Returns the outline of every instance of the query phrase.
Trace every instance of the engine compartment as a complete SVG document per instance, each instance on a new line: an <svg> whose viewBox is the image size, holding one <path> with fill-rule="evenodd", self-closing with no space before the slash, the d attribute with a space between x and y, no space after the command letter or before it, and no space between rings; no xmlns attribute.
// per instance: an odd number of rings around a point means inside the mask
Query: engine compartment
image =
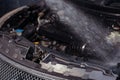
<svg viewBox="0 0 120 80"><path fill-rule="evenodd" d="M78 79L87 80L119 80L120 71L119 54L115 57L119 57L114 60L119 62L117 63L113 66L106 64L107 62L101 58L105 56L101 56L95 52L95 51L90 48L91 46L83 40L78 38L78 36L74 34L68 24L65 24L63 20L61 22L60 17L57 13L42 2L39 6L37 5L28 6L24 8L15 14L9 17L3 24L0 29L0 52L16 61L19 60L23 63L21 64L27 65L30 67L34 66L27 63L28 62L33 63L39 65L39 68L37 67L41 72L45 70L46 73L49 73L53 75L56 74L69 79L73 79L80 80ZM115 45L115 47L119 47L120 39L120 35L119 30L120 32L120 26L116 26L116 21L115 24L108 28L112 31L108 33L111 33L105 38L109 41L108 42L117 44L119 45ZM98 78L97 74L98 75L100 76ZM110 21L113 22L114 24L114 21ZM107 20L106 20L106 21L110 22ZM35 66L34 69L36 69Z"/></svg>

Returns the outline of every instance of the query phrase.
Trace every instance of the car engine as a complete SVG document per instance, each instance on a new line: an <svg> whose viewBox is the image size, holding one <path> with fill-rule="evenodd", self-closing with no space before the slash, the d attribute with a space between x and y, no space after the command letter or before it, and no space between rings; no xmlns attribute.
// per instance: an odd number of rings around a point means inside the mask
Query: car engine
<svg viewBox="0 0 120 80"><path fill-rule="evenodd" d="M18 77L6 77L3 73L5 70L2 71L3 65L2 66L0 75L2 75L1 80L120 80L120 5L120 0L85 0L87 1L79 0L42 0L35 4L29 5L18 8L10 12L3 16L0 20L0 62L3 62L4 60L9 61L8 63L12 65L9 59L18 64L13 64L16 68L21 65L27 67L23 71L27 72L41 78L43 79L36 78L34 79L30 78L26 78L22 75L15 75ZM21 66L21 70L23 69Z"/></svg>

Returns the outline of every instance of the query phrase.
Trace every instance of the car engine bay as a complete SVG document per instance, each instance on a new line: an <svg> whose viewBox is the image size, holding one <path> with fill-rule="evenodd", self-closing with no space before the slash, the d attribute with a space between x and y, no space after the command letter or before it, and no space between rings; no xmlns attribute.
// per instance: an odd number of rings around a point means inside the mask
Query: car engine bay
<svg viewBox="0 0 120 80"><path fill-rule="evenodd" d="M0 53L19 63L23 65L41 72L71 80L119 80L120 78L120 24L119 19L120 21L120 15L116 15L114 11L110 13L106 11L101 11L102 9L98 11L93 10L85 7L77 4L79 0L76 0L76 2L72 0L68 1L64 0L41 0L38 4L25 6L15 10L13 10L13 12L17 12L3 19L1 17L0 24ZM104 2L107 5L114 6L114 4L110 4L111 2L108 3ZM101 2L101 5L103 5L103 2ZM61 6L59 5L64 4ZM119 7L118 10L120 11ZM94 3L97 4L97 2ZM79 7L82 6L81 8ZM115 8L116 10L116 5Z"/></svg>

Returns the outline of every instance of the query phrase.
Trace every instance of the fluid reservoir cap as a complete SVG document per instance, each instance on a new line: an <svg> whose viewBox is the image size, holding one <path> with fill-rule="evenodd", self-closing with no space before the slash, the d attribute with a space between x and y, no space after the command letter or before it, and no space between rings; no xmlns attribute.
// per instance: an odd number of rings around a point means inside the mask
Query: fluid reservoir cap
<svg viewBox="0 0 120 80"><path fill-rule="evenodd" d="M25 30L22 29L16 29L15 31L18 36L21 36L23 31Z"/></svg>
<svg viewBox="0 0 120 80"><path fill-rule="evenodd" d="M35 45L39 45L39 42L34 42Z"/></svg>
<svg viewBox="0 0 120 80"><path fill-rule="evenodd" d="M17 32L20 33L21 33L25 30L21 29L17 29L15 30L17 34Z"/></svg>

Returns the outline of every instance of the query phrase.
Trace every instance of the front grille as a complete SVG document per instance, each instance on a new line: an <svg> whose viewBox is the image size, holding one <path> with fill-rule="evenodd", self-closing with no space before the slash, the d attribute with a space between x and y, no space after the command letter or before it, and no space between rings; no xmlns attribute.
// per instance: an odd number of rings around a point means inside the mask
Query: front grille
<svg viewBox="0 0 120 80"><path fill-rule="evenodd" d="M20 70L14 67L8 63L0 59L0 80L46 80L41 78L40 78L27 73L27 72Z"/></svg>

